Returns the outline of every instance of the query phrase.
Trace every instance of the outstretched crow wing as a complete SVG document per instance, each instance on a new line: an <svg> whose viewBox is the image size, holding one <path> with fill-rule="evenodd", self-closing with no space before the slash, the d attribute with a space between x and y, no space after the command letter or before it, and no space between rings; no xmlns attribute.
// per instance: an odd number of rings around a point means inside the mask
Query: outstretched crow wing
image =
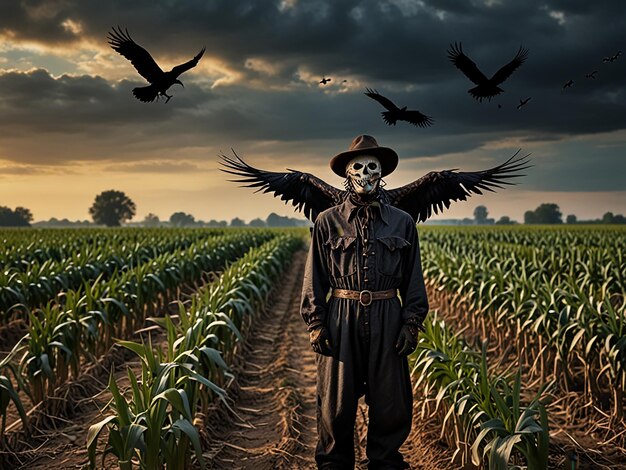
<svg viewBox="0 0 626 470"><path fill-rule="evenodd" d="M462 43L450 45L450 50L448 50L448 57L458 69L462 71L475 85L484 85L488 80L486 76L481 72L473 61L469 57L465 55L462 49Z"/></svg>
<svg viewBox="0 0 626 470"><path fill-rule="evenodd" d="M432 126L435 121L430 117L425 115L418 111L414 110L409 110L407 111L401 112L401 119L406 121L416 126L423 127L421 128Z"/></svg>
<svg viewBox="0 0 626 470"><path fill-rule="evenodd" d="M109 33L109 43L114 50L130 61L142 77L144 77L148 82L153 83L163 76L164 73L152 57L145 49L134 42L126 29L124 33L118 26L118 29L113 28L113 31Z"/></svg>
<svg viewBox="0 0 626 470"><path fill-rule="evenodd" d="M528 55L528 50L524 49L520 46L519 50L513 60L499 69L493 76L491 80L494 85L498 85L506 80L515 70L521 66L526 59Z"/></svg>
<svg viewBox="0 0 626 470"><path fill-rule="evenodd" d="M192 59L185 63L176 66L170 71L177 77L183 73L196 66L203 55L205 51L206 47L203 47L201 51Z"/></svg>
<svg viewBox="0 0 626 470"><path fill-rule="evenodd" d="M367 92L364 94L378 102L388 110L391 111L399 111L399 109L392 101L385 97L381 95L375 90L367 88Z"/></svg>
<svg viewBox="0 0 626 470"><path fill-rule="evenodd" d="M516 158L519 150L505 162L497 166L486 170L474 172L458 172L454 170L434 171L407 185L386 192L390 203L410 214L416 222L425 222L433 213L437 214L450 206L451 201L465 200L473 194L482 194L481 190L493 191L493 188L501 188L500 184L514 185L507 179L524 176L518 172L529 167L527 156Z"/></svg>
<svg viewBox="0 0 626 470"><path fill-rule="evenodd" d="M311 174L292 170L288 172L269 172L255 168L247 164L233 151L235 159L221 154L222 160L221 164L227 168L220 170L240 177L233 181L246 183L245 187L258 187L257 192L263 190L263 193L271 192L285 202L291 201L298 211L304 210L304 214L313 223L319 214L319 213L342 202L346 195L346 191L341 190L330 185Z"/></svg>

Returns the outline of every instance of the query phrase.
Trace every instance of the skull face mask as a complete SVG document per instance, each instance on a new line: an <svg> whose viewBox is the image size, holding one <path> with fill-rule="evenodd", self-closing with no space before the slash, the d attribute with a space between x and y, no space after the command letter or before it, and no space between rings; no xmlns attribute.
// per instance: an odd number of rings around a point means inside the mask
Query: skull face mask
<svg viewBox="0 0 626 470"><path fill-rule="evenodd" d="M350 181L356 193L361 194L373 194L377 189L380 181L382 169L380 162L375 156L361 155L351 159L346 168L347 177Z"/></svg>

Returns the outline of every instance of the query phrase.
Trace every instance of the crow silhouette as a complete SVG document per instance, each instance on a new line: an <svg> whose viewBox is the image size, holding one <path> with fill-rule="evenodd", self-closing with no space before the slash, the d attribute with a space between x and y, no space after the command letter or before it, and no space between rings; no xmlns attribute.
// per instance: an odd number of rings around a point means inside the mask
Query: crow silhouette
<svg viewBox="0 0 626 470"><path fill-rule="evenodd" d="M328 78L323 77L321 81L318 83L325 85L333 79L330 78L326 79Z"/></svg>
<svg viewBox="0 0 626 470"><path fill-rule="evenodd" d="M416 222L422 222L450 207L451 201L464 201L473 194L483 194L483 190L492 192L497 188L502 189L504 185L515 185L510 179L524 176L521 171L530 167L528 156L518 157L519 151L502 163L489 169L469 172L456 169L432 171L408 184L395 189L380 189L381 196L388 203L410 214ZM238 177L228 181L241 182L245 187L257 188L257 192L270 193L284 201L289 202L299 211L303 211L306 217L313 223L321 212L335 205L341 204L349 195L348 191L342 190L327 183L312 174L290 169L286 172L273 172L251 167L233 151L234 157L221 155L222 171Z"/></svg>
<svg viewBox="0 0 626 470"><path fill-rule="evenodd" d="M520 102L517 106L518 111L520 109L524 106L530 101L531 97L528 97L528 98L524 100L520 99Z"/></svg>
<svg viewBox="0 0 626 470"><path fill-rule="evenodd" d="M604 57L602 60L602 62L613 62L617 60L621 54L621 51L618 51L615 55L608 57Z"/></svg>
<svg viewBox="0 0 626 470"><path fill-rule="evenodd" d="M476 65L462 50L462 43L451 45L448 51L448 57L454 65L466 75L477 86L467 91L480 102L485 98L489 100L504 91L498 86L502 83L518 68L523 64L528 55L528 50L520 47L515 57L507 64L502 67L489 79L482 73Z"/></svg>
<svg viewBox="0 0 626 470"><path fill-rule="evenodd" d="M594 70L594 71L590 73L585 75L585 77L589 79L589 78L594 79L596 78L595 74L598 72Z"/></svg>
<svg viewBox="0 0 626 470"><path fill-rule="evenodd" d="M397 120L405 121L420 127L426 127L431 126L435 122L431 117L427 116L416 110L407 110L406 105L402 108L398 108L392 101L381 95L375 90L367 88L365 95L375 100L389 111L382 112L383 120L389 125L396 125Z"/></svg>
<svg viewBox="0 0 626 470"><path fill-rule="evenodd" d="M198 62L205 52L205 47L192 59L187 62L176 66L167 72L164 72L145 49L134 42L127 30L123 31L118 26L117 30L113 27L113 31L109 33L108 41L112 48L121 55L130 61L142 77L144 77L150 84L149 86L133 88L133 93L136 98L143 102L152 102L160 96L166 96L166 104L173 97L165 92L174 84L179 84L184 87L183 83L178 80L178 76L196 66Z"/></svg>
<svg viewBox="0 0 626 470"><path fill-rule="evenodd" d="M573 86L574 82L574 81L570 79L570 80L565 83L562 88L564 90L569 87Z"/></svg>

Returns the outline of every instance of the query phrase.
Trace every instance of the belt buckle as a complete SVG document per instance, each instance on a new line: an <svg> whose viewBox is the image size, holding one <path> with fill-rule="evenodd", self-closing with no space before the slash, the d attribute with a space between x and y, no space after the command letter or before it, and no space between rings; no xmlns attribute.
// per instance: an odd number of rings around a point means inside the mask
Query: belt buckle
<svg viewBox="0 0 626 470"><path fill-rule="evenodd" d="M359 292L359 302L360 302L362 306L370 306L373 300L372 296L372 292L369 290L364 290ZM367 301L366 303L363 299L364 294L367 295Z"/></svg>

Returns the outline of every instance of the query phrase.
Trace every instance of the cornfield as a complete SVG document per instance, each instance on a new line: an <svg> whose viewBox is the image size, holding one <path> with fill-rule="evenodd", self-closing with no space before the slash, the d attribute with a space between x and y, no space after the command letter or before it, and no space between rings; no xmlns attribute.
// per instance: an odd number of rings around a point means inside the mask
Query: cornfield
<svg viewBox="0 0 626 470"><path fill-rule="evenodd" d="M33 432L72 419L78 392L89 396L91 373L105 363L109 401L101 408L99 417L84 428L87 453L85 463L92 468L114 464L120 468L177 469L206 466L205 448L210 445L206 419L217 403L228 410L234 405L228 391L236 378L234 369L256 316L270 308L271 294L280 289L287 267L308 238L307 230L231 229L85 229L77 230L6 230L0 232L0 340L0 467L18 466ZM458 228L419 226L422 265L432 307L415 353L409 358L421 417L439 424L439 438L451 451L451 468L519 469L538 470L556 467L554 455L564 453L563 436L593 435L598 449L596 454L616 452L626 457L626 333L625 329L626 229L581 227L468 227ZM119 357L126 353L137 362L131 368Z"/></svg>

